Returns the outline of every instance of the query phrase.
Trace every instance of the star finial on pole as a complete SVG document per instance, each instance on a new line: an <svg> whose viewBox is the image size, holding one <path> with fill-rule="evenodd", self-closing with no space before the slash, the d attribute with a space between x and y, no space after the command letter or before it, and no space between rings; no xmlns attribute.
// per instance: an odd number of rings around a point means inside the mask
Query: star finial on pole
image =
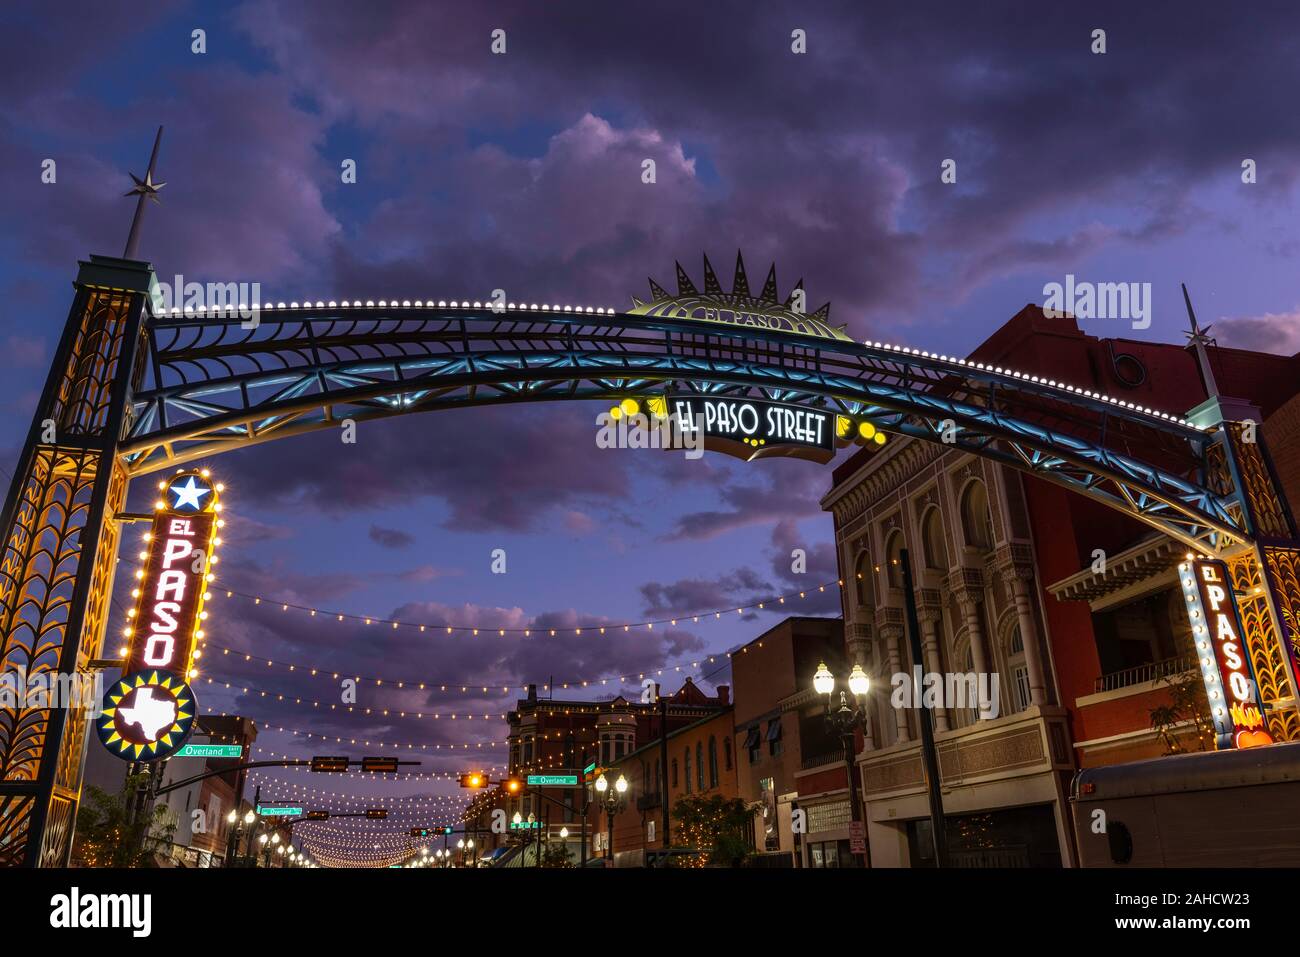
<svg viewBox="0 0 1300 957"><path fill-rule="evenodd" d="M139 196L133 217L123 257L127 259L136 259L140 230L146 199L159 203L158 191L167 184L152 182L163 129L161 125L157 132L148 168L143 179L129 173L135 185L124 196Z"/></svg>
<svg viewBox="0 0 1300 957"><path fill-rule="evenodd" d="M1217 345L1217 341L1208 335L1212 326L1199 327L1185 283L1181 285L1192 331L1184 334L1188 340L1188 348L1194 351L1207 394L1207 398L1216 398L1219 394L1210 361L1207 346L1211 344Z"/></svg>

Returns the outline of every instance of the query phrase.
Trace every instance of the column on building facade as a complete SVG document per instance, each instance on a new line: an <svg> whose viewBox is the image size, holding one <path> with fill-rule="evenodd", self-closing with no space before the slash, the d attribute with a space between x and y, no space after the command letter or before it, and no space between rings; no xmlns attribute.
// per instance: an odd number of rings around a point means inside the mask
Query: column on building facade
<svg viewBox="0 0 1300 957"><path fill-rule="evenodd" d="M1009 584L1016 611L1030 687L1031 705L1040 706L1047 703L1045 674L1030 597L1029 584L1032 579L1032 567L1017 563L1005 568L1002 575Z"/></svg>
<svg viewBox="0 0 1300 957"><path fill-rule="evenodd" d="M978 570L963 567L955 570L950 577L950 586L961 610L967 631L971 654L971 666L977 675L990 674L990 660L985 644L983 629L979 606L983 596L983 576Z"/></svg>
<svg viewBox="0 0 1300 957"><path fill-rule="evenodd" d="M900 655L900 640L904 632L901 624L889 623L881 626L879 631L885 647L887 665L892 685L892 676L902 671L902 661ZM898 743L905 743L912 740L905 710L901 708L893 708Z"/></svg>
<svg viewBox="0 0 1300 957"><path fill-rule="evenodd" d="M937 592L931 594L930 590L923 590L921 594L921 603L918 609L918 613L926 670L937 675L942 673L938 629L941 613ZM938 706L933 709L936 731L949 731L949 720L946 708Z"/></svg>

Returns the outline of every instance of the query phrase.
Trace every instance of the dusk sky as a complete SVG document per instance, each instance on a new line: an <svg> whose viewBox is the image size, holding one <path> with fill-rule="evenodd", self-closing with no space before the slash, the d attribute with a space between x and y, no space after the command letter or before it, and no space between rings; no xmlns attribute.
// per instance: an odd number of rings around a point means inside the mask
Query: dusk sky
<svg viewBox="0 0 1300 957"><path fill-rule="evenodd" d="M165 127L157 171L162 203L147 210L140 252L164 280L260 283L264 300L487 298L500 287L512 298L627 308L653 278L669 285L678 259L698 282L706 252L727 284L739 248L753 282L775 261L782 294L802 276L812 309L827 301L851 335L964 355L1053 281L1151 282L1152 324L1143 331L1115 319L1082 322L1091 334L1183 342L1182 280L1220 343L1289 354L1300 348L1299 130L1291 100L1300 78L1300 17L1291 5L1185 3L931 4L291 3L10 5L0 35L0 199L7 228L0 235L0 476L8 482L69 307L78 258L121 254L132 209L128 172L143 174L157 125ZM564 403L418 415L361 425L355 446L328 431L233 453L207 463L227 485L221 586L267 598L214 600L210 644L275 660L273 667L208 650L195 690L202 710L250 715L264 729L258 745L272 754L380 753L373 747L303 742L280 727L386 743L487 745L468 756L414 751L426 770L448 772L502 764L506 712L522 686L666 670L668 691L688 673L727 679L706 661L778 622L775 612L602 636L587 628L734 607L836 578L831 520L817 504L830 485L830 466L596 448L596 405ZM359 706L425 712L424 719L326 713L273 695L337 702L337 682L303 675L311 667L385 679L363 685ZM463 795L451 781L408 780L381 789L434 804L409 806L394 820L430 823ZM376 628L280 609L280 602L409 622L481 626L479 638ZM283 771L279 796L374 795L374 782ZM489 629L569 627L583 636L498 638ZM834 590L781 612L839 613ZM390 680L453 686L448 693L391 688ZM791 549L808 551L807 574L790 572ZM507 574L492 574L492 550L506 550ZM506 30L506 53L491 53L492 30ZM43 160L57 161L57 182L41 182ZM807 53L792 52L792 30L806 31ZM940 182L944 160L956 160L956 183ZM656 160L657 182L642 182L643 159ZM137 482L133 507L147 502L152 482ZM194 29L206 30L206 53L192 53ZM1106 30L1106 53L1092 53L1094 29ZM356 183L342 182L341 163L356 161ZM1258 181L1242 183L1247 158Z"/></svg>

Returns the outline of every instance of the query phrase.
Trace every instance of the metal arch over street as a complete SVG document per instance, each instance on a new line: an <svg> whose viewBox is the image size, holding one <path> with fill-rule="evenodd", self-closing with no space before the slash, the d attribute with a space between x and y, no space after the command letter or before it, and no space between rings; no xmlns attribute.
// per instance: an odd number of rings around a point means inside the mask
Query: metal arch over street
<svg viewBox="0 0 1300 957"><path fill-rule="evenodd" d="M505 403L616 398L665 390L805 402L867 417L894 432L937 442L947 433L953 445L1051 480L1123 511L1196 548L1213 553L1227 535L1236 544L1251 540L1233 494L1213 491L1208 453L1215 436L1178 418L1026 374L904 348L760 327L573 307L470 303L314 303L262 307L256 326L229 309L146 317L145 380L133 395L130 429L118 452L129 473L142 474L243 446L354 421L432 410Z"/></svg>

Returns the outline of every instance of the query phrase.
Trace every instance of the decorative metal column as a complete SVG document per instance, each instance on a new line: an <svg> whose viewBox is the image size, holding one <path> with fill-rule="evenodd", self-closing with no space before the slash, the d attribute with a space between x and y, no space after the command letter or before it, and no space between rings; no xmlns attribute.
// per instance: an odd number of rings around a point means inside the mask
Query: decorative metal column
<svg viewBox="0 0 1300 957"><path fill-rule="evenodd" d="M87 687L93 678L89 661L98 656L107 621L119 533L111 518L124 507L128 478L117 460L118 442L127 429L132 387L141 381L141 323L154 275L148 263L96 256L80 264L73 304L0 518L4 538L0 560L0 668L13 674L60 676L63 687ZM27 707L27 701L0 701L0 866L66 866L81 789L88 713L87 702L43 702L57 707Z"/></svg>

